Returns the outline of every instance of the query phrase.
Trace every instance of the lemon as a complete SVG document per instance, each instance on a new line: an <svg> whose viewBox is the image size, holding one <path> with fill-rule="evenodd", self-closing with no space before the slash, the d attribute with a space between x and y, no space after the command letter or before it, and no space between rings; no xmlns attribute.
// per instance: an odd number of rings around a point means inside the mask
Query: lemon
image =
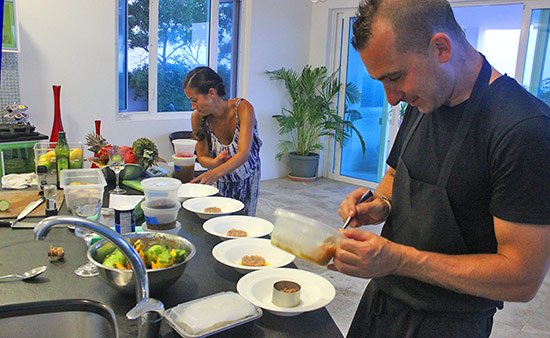
<svg viewBox="0 0 550 338"><path fill-rule="evenodd" d="M48 151L45 155L49 162L50 161L51 163L53 157L55 162L55 151L51 150L52 151Z"/></svg>
<svg viewBox="0 0 550 338"><path fill-rule="evenodd" d="M83 158L83 152L81 148L75 148L73 149L72 149L69 156L70 158L70 160L79 160Z"/></svg>

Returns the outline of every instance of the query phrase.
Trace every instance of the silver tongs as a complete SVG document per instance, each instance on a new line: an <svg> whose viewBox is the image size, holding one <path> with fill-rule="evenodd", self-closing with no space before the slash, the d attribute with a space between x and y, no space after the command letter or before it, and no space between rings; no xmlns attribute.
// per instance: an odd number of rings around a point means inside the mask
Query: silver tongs
<svg viewBox="0 0 550 338"><path fill-rule="evenodd" d="M360 203L364 202L373 196L373 195L372 191L368 190L361 196L361 198L357 201L356 205L360 204ZM349 217L348 217L344 224L342 228L345 229L347 228L352 218L351 216Z"/></svg>

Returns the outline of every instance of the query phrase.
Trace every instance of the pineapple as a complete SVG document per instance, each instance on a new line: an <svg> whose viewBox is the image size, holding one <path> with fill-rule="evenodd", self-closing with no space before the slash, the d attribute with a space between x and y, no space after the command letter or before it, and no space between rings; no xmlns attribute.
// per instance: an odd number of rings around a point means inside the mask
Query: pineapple
<svg viewBox="0 0 550 338"><path fill-rule="evenodd" d="M86 142L87 147L88 145L88 150L94 153L98 153L100 149L108 144L106 140L103 136L91 132L87 134L85 138Z"/></svg>

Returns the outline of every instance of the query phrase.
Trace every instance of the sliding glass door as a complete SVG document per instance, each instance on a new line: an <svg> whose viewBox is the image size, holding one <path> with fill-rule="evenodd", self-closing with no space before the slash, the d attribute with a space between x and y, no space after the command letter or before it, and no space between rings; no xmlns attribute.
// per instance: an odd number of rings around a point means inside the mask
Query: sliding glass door
<svg viewBox="0 0 550 338"><path fill-rule="evenodd" d="M345 101L345 95L341 95L338 104L339 113L344 118L353 122L354 126L359 130L366 146L364 152L357 135L353 134L351 138L342 144L332 144L332 159L330 168L326 176L351 183L364 184L375 186L380 180L386 169L385 160L387 156L391 134L391 109L386 100L383 86L380 82L371 78L367 72L357 52L351 45L352 27L354 19L354 10L337 12L336 16L337 28L335 34L338 53L334 55L333 68L340 71L340 82L348 84L353 84L360 91L360 101L353 104Z"/></svg>

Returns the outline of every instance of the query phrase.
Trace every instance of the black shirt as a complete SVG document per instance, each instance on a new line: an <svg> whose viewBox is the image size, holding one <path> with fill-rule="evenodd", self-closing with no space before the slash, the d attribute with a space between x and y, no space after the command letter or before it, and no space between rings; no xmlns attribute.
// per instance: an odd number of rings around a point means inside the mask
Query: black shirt
<svg viewBox="0 0 550 338"><path fill-rule="evenodd" d="M550 107L526 91L514 80L505 75L492 83L462 146L452 170L447 189L452 208L467 245L471 253L496 252L497 245L494 233L493 216L512 222L542 224L550 224ZM453 107L443 106L424 116L403 156L412 178L435 185L442 164L465 106L465 102ZM403 140L412 124L420 112L416 108L408 107L405 117L387 162L393 168L397 168L397 162Z"/></svg>

